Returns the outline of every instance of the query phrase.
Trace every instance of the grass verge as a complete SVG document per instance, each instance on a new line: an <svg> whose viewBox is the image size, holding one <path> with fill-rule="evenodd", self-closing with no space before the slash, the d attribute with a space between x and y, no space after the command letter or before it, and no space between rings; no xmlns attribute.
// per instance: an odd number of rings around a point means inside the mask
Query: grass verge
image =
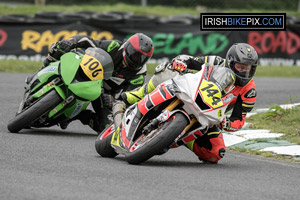
<svg viewBox="0 0 300 200"><path fill-rule="evenodd" d="M63 12L70 13L68 12L89 11L97 12L112 11L121 11L132 12L136 14L140 14L144 15L146 14L160 16L164 16L177 15L185 13L196 15L200 12L193 8L176 7L158 6L149 6L145 7L132 5L120 4L114 5L76 5L64 6L54 5L38 6L32 5L12 6L0 5L0 14L22 14L34 16L35 13L43 11L46 12Z"/></svg>
<svg viewBox="0 0 300 200"><path fill-rule="evenodd" d="M296 78L300 78L300 67L298 66L258 66L256 72L255 77L279 77Z"/></svg>
<svg viewBox="0 0 300 200"><path fill-rule="evenodd" d="M266 112L259 113L248 117L246 121L250 123L249 128L254 129L265 129L269 130L274 133L283 133L284 135L275 140L281 140L300 145L300 105L292 108L286 109L281 108L279 105L274 105ZM296 159L290 155L282 155L276 154L272 152L262 151L247 148L243 148L238 146L233 146L229 148L232 150L241 152L253 155L259 155L263 157L273 158L293 162L300 162L300 159ZM260 139L252 139L256 143L268 143L268 139L262 138Z"/></svg>
<svg viewBox="0 0 300 200"><path fill-rule="evenodd" d="M33 73L39 69L42 66L42 62L29 61L17 60L0 60L0 72L19 73ZM280 77L295 78L299 78L300 76L300 67L274 66L266 66L262 67L258 66L256 74L255 77ZM148 72L149 75L154 74L157 64L150 63L152 64L147 64Z"/></svg>
<svg viewBox="0 0 300 200"><path fill-rule="evenodd" d="M17 60L0 60L0 72L18 73L33 73L37 71L42 65L42 62L29 61Z"/></svg>
<svg viewBox="0 0 300 200"><path fill-rule="evenodd" d="M159 16L165 16L185 14L197 15L203 12L225 12L224 10L216 9L211 9L204 7L198 7L194 8L188 7L183 7L161 6L148 6L146 7L134 5L128 5L121 3L113 5L70 5L66 6L60 5L48 5L44 6L28 5L11 6L5 5L0 5L0 13L4 15L5 14L24 14L34 16L35 13L40 11L51 12L63 12L86 11L102 12L105 11L123 11L132 12L136 14L147 14ZM296 11L285 11L271 10L251 9L253 10L245 9L233 9L231 10L226 10L226 12L239 13L270 13L285 12L289 16L300 16L300 13Z"/></svg>
<svg viewBox="0 0 300 200"><path fill-rule="evenodd" d="M247 122L251 123L250 127L248 128L257 129L266 129L271 131L269 132L278 133L282 133L285 135L279 138L283 140L284 140L300 145L300 106L296 106L292 108L288 109L284 109L282 108L278 105L273 105L275 106L270 107L269 111L264 113L259 113L255 115L253 115L248 118L247 117Z"/></svg>

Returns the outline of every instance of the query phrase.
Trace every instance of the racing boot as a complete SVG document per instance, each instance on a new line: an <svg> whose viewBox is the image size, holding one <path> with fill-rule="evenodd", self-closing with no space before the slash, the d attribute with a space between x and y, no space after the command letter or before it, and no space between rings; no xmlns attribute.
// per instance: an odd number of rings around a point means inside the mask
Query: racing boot
<svg viewBox="0 0 300 200"><path fill-rule="evenodd" d="M90 110L84 110L77 116L73 120L78 119L80 120L82 124L87 125L94 130L98 134L104 129L106 124L103 122L102 122L104 119L101 121L100 120L97 114Z"/></svg>
<svg viewBox="0 0 300 200"><path fill-rule="evenodd" d="M71 121L63 121L59 123L59 126L62 128L60 129L64 129L62 130L66 129Z"/></svg>
<svg viewBox="0 0 300 200"><path fill-rule="evenodd" d="M121 96L123 100L126 104L127 105L131 105L139 101L145 96L150 93L155 89L155 85L153 84L152 77L147 84L145 84L139 88L135 90L127 92L123 92L121 95Z"/></svg>
<svg viewBox="0 0 300 200"><path fill-rule="evenodd" d="M115 127L116 127L120 128L119 127L121 124L122 118L126 109L126 106L124 102L120 101L116 101L116 102L113 106L112 110L113 114L113 119Z"/></svg>

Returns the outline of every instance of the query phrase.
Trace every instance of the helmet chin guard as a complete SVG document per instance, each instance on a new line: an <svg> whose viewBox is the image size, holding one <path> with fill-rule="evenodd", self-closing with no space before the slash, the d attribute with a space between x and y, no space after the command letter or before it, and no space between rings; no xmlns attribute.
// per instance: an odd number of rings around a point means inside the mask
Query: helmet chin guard
<svg viewBox="0 0 300 200"><path fill-rule="evenodd" d="M143 66L151 57L153 53L153 43L151 39L147 36L141 33L136 33L127 40L124 45L123 50L123 58L126 65L130 68L134 70L140 70Z"/></svg>
<svg viewBox="0 0 300 200"><path fill-rule="evenodd" d="M253 77L255 75L256 69L258 62L258 55L256 51L253 47L248 44L244 43L236 43L231 46L228 51L226 57L227 67L228 67L234 72L236 76L236 80L235 84L238 85L243 86L247 84ZM244 70L239 70L239 68L237 68L237 65L246 66L244 67L248 66L251 68L246 71Z"/></svg>

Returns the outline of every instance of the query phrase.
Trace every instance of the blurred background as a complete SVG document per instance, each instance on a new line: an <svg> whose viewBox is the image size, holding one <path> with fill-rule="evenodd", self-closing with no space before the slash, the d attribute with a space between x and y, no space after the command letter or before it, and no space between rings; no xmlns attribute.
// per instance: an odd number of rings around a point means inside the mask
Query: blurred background
<svg viewBox="0 0 300 200"><path fill-rule="evenodd" d="M288 77L300 77L300 0L249 0L245 1L235 0L108 0L92 0L86 1L76 0L0 0L0 71L13 71L11 63L6 63L13 61L14 65L19 67L15 71L31 72L35 70L35 66L40 64L46 55L51 44L77 34L86 34L95 39L115 39L122 40L137 32L142 32L151 37L155 47L154 54L150 62L155 64L149 68L150 72L156 63L171 59L179 54L202 55L218 55L224 57L229 47L236 42L243 42L251 44L258 51L260 65L265 67L259 69L257 74L264 73L264 76L282 76L282 72ZM287 27L286 31L200 31L200 14L205 12L260 13L287 13L286 21ZM25 61L19 65L17 60ZM288 70L283 69L288 66Z"/></svg>
<svg viewBox="0 0 300 200"><path fill-rule="evenodd" d="M192 7L194 8L198 6L205 8L214 9L253 9L258 10L256 9L275 10L280 10L299 11L299 0L263 0L265 1L257 0L250 0L246 1L236 0L108 0L110 1L104 0L91 0L87 1L75 0L12 0L14 1L6 0L1 1L4 2L22 3L47 5L62 4L83 4L106 5L112 5L121 3L124 4L138 5L149 6L167 6Z"/></svg>

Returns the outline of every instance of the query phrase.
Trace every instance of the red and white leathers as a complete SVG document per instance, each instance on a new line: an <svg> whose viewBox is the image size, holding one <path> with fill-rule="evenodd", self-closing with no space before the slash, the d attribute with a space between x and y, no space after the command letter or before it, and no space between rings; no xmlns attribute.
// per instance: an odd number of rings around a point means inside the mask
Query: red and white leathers
<svg viewBox="0 0 300 200"><path fill-rule="evenodd" d="M236 131L240 129L244 126L246 115L249 112L253 109L256 99L257 94L256 89L256 87L253 78L249 83L244 86L235 86L231 92L236 98L233 99L228 108L228 111L232 109L232 113L230 117L229 118L229 122L226 127L223 127L224 130L231 132Z"/></svg>
<svg viewBox="0 0 300 200"><path fill-rule="evenodd" d="M224 156L226 147L225 146L223 138L222 131L218 126L214 126L209 128L205 134L198 130L176 143L178 144L173 147L179 146L184 144L188 148L196 154L199 158L201 160L209 162L216 163ZM229 106L227 110L228 111L232 110L230 117L225 120L222 128L227 131L236 131L242 128L245 122L246 114L252 110L254 106L256 99L257 92L256 91L256 87L253 79L244 86L235 85L227 95L232 94L235 96ZM220 57L216 56L207 56L203 57L197 57L186 61L188 67L192 69L196 69L200 70L203 63L207 63L211 65L221 65L225 66L226 63L225 60Z"/></svg>
<svg viewBox="0 0 300 200"><path fill-rule="evenodd" d="M202 160L214 163L216 163L225 155L225 146L221 129L217 126L213 126L204 133L198 130L179 141L172 147L177 147L181 145L184 145L192 151ZM193 57L185 55L181 55L173 59L173 65L174 70L166 65L159 65L156 70L155 74L145 86L144 84L144 90L146 87L148 91L139 95L142 97L154 90L161 83L177 75L179 70L181 72L186 69L201 70L203 64L206 63L213 66L225 66L226 60L218 56ZM242 87L240 86L234 86L228 94L232 93L235 97L230 104L227 111L232 110L232 114L228 119L224 121L222 128L227 131L236 131L241 128L242 128L245 122L246 113L251 111L256 101L256 89L253 79L249 83ZM134 98L133 104L143 98ZM150 82L153 87L148 87ZM182 61L186 64L187 68L185 66Z"/></svg>

